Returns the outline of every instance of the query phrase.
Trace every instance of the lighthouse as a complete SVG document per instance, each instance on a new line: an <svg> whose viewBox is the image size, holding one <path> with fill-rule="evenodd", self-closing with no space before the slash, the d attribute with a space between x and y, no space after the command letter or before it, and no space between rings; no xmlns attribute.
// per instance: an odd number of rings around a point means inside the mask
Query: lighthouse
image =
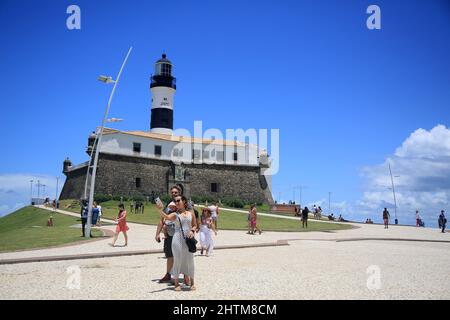
<svg viewBox="0 0 450 320"><path fill-rule="evenodd" d="M173 108L174 96L176 89L176 80L172 75L172 63L167 59L166 54L162 54L162 58L155 62L155 73L151 78L150 90L152 94L151 127L150 131L153 133L171 135L173 131Z"/></svg>

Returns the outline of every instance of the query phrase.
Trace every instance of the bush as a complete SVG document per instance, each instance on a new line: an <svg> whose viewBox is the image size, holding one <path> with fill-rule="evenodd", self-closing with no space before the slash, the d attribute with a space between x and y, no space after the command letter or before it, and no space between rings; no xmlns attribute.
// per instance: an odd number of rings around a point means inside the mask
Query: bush
<svg viewBox="0 0 450 320"><path fill-rule="evenodd" d="M189 198L196 204L204 204L207 200L208 204L212 204L213 203L218 202L217 199L211 196L208 195L204 196L206 195L201 196L193 195Z"/></svg>
<svg viewBox="0 0 450 320"><path fill-rule="evenodd" d="M245 202L240 199L233 199L230 203L229 205L232 207L237 208L244 208Z"/></svg>
<svg viewBox="0 0 450 320"><path fill-rule="evenodd" d="M116 201L120 201L121 200L121 196L119 195L113 195L112 198L112 200Z"/></svg>
<svg viewBox="0 0 450 320"><path fill-rule="evenodd" d="M248 204L252 205L250 204L256 204L256 206L262 206L263 204L263 202L259 201L252 201Z"/></svg>
<svg viewBox="0 0 450 320"><path fill-rule="evenodd" d="M195 196L191 196L191 200L196 204L198 204L202 202L201 199L201 197L197 196L193 195Z"/></svg>
<svg viewBox="0 0 450 320"><path fill-rule="evenodd" d="M160 196L160 200L166 205L171 202L172 199L171 196L170 196L166 194L162 196Z"/></svg>
<svg viewBox="0 0 450 320"><path fill-rule="evenodd" d="M131 200L138 202L142 202L146 201L146 199L143 195L139 194L136 194L128 198L128 201L132 201ZM124 196L124 201L126 201L125 197Z"/></svg>
<svg viewBox="0 0 450 320"><path fill-rule="evenodd" d="M106 202L112 200L112 196L110 195L101 194L98 194L94 195L94 201L96 201L98 203Z"/></svg>
<svg viewBox="0 0 450 320"><path fill-rule="evenodd" d="M238 198L229 197L222 199L222 201L221 201L224 205L235 208L244 208L245 204L245 202Z"/></svg>

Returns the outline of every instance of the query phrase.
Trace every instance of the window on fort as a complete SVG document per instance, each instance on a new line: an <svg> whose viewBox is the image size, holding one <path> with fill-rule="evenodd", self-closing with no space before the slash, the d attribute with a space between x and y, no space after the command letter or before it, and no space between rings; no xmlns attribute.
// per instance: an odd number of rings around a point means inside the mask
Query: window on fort
<svg viewBox="0 0 450 320"><path fill-rule="evenodd" d="M235 152L233 154L233 159L234 161L238 161L238 154L239 153Z"/></svg>
<svg viewBox="0 0 450 320"><path fill-rule="evenodd" d="M154 150L155 157L156 156L161 156L162 152L162 146L158 145L155 145Z"/></svg>
<svg viewBox="0 0 450 320"><path fill-rule="evenodd" d="M209 151L203 151L203 158L205 159L209 159Z"/></svg>
<svg viewBox="0 0 450 320"><path fill-rule="evenodd" d="M211 192L217 193L219 188L218 183L211 183L211 184L210 188Z"/></svg>
<svg viewBox="0 0 450 320"><path fill-rule="evenodd" d="M136 188L140 188L141 186L141 178L136 178L135 180Z"/></svg>
<svg viewBox="0 0 450 320"><path fill-rule="evenodd" d="M183 148L179 149L175 148L173 150L173 156L176 157L182 157L183 155Z"/></svg>
<svg viewBox="0 0 450 320"><path fill-rule="evenodd" d="M202 150L194 149L193 152L193 159L200 159L200 151Z"/></svg>
<svg viewBox="0 0 450 320"><path fill-rule="evenodd" d="M133 152L141 153L139 152L141 152L141 143L135 143L134 141L133 146Z"/></svg>
<svg viewBox="0 0 450 320"><path fill-rule="evenodd" d="M216 154L217 154L217 158L215 158L219 161L224 161L224 151L217 151Z"/></svg>

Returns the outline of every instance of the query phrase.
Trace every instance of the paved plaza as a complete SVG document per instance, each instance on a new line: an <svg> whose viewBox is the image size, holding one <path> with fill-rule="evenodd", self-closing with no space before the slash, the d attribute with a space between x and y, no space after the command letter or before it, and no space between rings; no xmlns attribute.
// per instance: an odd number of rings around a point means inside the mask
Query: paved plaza
<svg viewBox="0 0 450 320"><path fill-rule="evenodd" d="M108 247L109 239L103 239L82 244L53 248L0 254L0 295L0 299L450 299L450 235L441 233L436 229L393 226L386 230L380 225L355 224L355 229L330 232L265 232L261 235L249 235L241 231L220 231L214 239L218 248L211 257L200 256L199 251L195 258L197 291L175 292L172 286L155 282L164 274L166 261L161 251L163 245L154 241L155 227L130 223L129 247ZM1 264L9 259L67 256L70 260L25 263ZM128 253L123 256L86 259L77 259L76 255L90 253L100 255L104 253ZM143 250L155 251L148 254L132 255L133 251L139 252ZM286 240L284 245L275 245L280 240ZM107 226L111 231L115 226ZM74 282L74 275L78 280Z"/></svg>

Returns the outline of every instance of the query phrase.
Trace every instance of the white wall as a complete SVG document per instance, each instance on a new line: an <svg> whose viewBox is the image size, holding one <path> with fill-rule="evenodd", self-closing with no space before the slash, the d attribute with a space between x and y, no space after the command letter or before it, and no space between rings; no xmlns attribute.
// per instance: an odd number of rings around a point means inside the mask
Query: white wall
<svg viewBox="0 0 450 320"><path fill-rule="evenodd" d="M257 147L252 145L233 147L235 146L208 145L181 143L170 141L144 137L121 133L108 134L103 136L100 152L130 156L136 156L148 158L153 158L183 162L188 163L192 163L192 149L201 150L199 157L194 160L195 163L224 163L236 165L245 165L258 166L259 162L257 155ZM141 153L133 152L133 143L141 143ZM162 147L161 156L155 156L154 151L156 144ZM217 158L219 151L225 151L225 161L218 160ZM173 156L173 150L175 147L178 151L182 149L182 157L177 157ZM238 162L234 161L233 156L234 151L238 153Z"/></svg>

